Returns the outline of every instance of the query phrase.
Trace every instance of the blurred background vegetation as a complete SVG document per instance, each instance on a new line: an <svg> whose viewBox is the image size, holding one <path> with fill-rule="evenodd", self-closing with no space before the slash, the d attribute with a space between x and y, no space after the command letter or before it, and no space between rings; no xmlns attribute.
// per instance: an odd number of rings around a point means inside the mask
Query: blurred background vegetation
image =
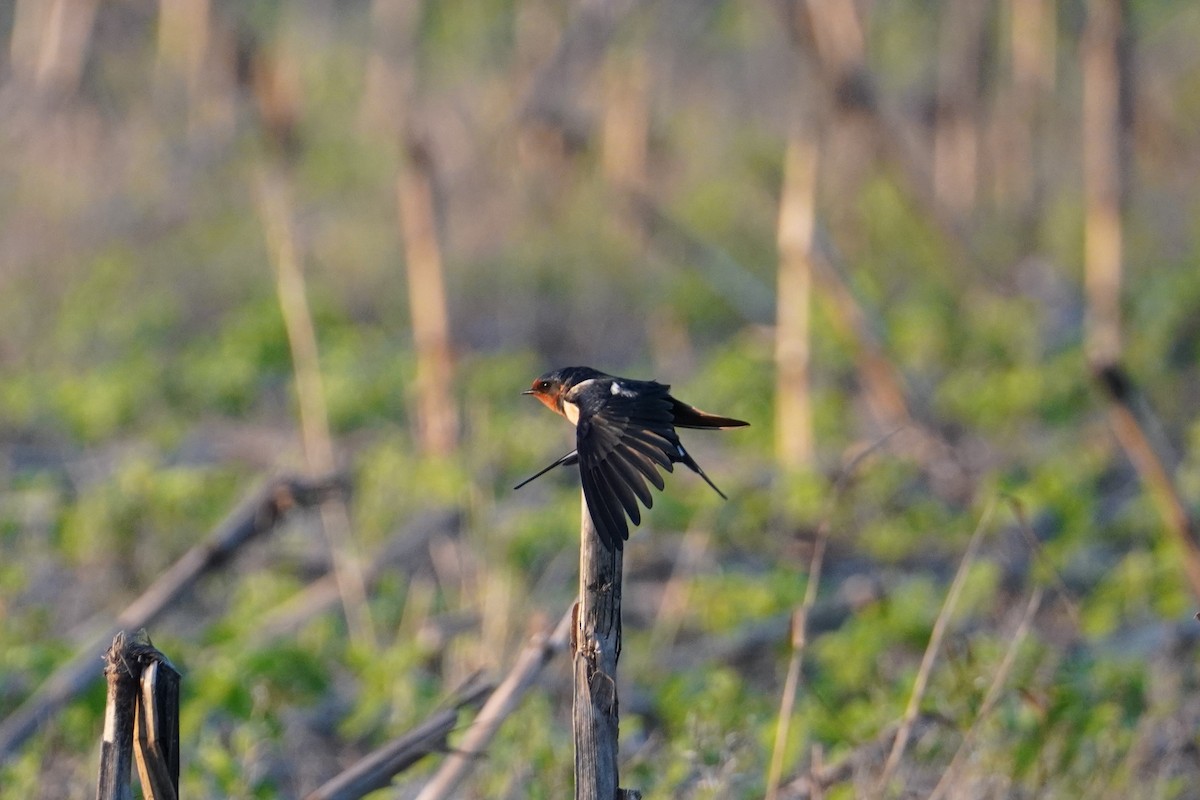
<svg viewBox="0 0 1200 800"><path fill-rule="evenodd" d="M0 4L0 718L17 709L99 620L104 625L269 474L345 470L354 489L342 516L299 514L172 607L149 631L184 674L183 793L189 797L299 797L378 744L419 722L477 669L501 675L530 633L556 621L574 598L579 485L568 469L513 494L512 483L570 448L570 428L518 394L542 370L574 363L666 382L686 401L753 422L749 430L684 438L730 501L723 504L692 474L676 474L627 547L622 675L622 783L658 797L807 797L816 781L829 797L871 796L953 575L976 526L983 532L890 787L899 796L927 796L944 777L952 797L1186 797L1199 780L1196 595L1185 577L1192 504L1200 494L1200 193L1200 6L1132 0L763 0L483 0L426 4L401 0L13 0ZM565 797L571 789L569 666L557 660L477 766L463 797ZM0 760L5 797L91 797L104 701L100 682ZM295 619L288 602L333 567L330 546L382 565L357 629L337 605ZM792 611L802 603L823 521L830 537L790 727L777 742ZM436 765L436 757L400 779L408 798Z"/></svg>

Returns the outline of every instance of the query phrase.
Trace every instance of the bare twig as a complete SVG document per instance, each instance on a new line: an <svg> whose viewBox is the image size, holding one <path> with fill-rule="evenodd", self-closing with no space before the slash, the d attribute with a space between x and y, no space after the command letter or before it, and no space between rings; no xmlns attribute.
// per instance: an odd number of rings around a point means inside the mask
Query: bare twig
<svg viewBox="0 0 1200 800"><path fill-rule="evenodd" d="M973 744L980 726L990 713L998 700L1005 686L1020 647L1028 634L1043 597L1043 591L1039 586L1031 594L1019 623L1011 637L1004 656L994 675L984 699L973 722L961 741L950 763L944 772L928 800L937 800L944 795L950 788L957 769Z"/></svg>
<svg viewBox="0 0 1200 800"><path fill-rule="evenodd" d="M466 732L457 748L447 756L437 772L417 796L416 800L440 800L451 795L485 752L502 723L516 708L543 668L553 656L566 648L574 619L572 611L567 611L551 633L539 632L533 636L519 655L511 671L488 699Z"/></svg>
<svg viewBox="0 0 1200 800"><path fill-rule="evenodd" d="M1079 604L1059 572L1048 559L1029 522L1022 502L1016 497L1009 495L1004 496L1018 522L1019 527L1028 546L1036 561L1040 562L1049 575L1063 603L1068 615L1073 623L1078 626L1080 622Z"/></svg>
<svg viewBox="0 0 1200 800"><path fill-rule="evenodd" d="M1179 546L1186 578L1194 595L1200 599L1200 544L1198 540L1196 521L1173 476L1166 444L1152 434L1158 427L1147 404L1141 397L1130 375L1119 365L1110 365L1097 371L1096 377L1110 402L1110 417L1115 435L1135 467L1161 514L1168 530Z"/></svg>
<svg viewBox="0 0 1200 800"><path fill-rule="evenodd" d="M989 502L971 538L934 624L928 644L922 659L904 715L877 785L877 796L885 796L892 776L906 747L915 720L945 632L953 613L992 512L993 503Z"/></svg>
<svg viewBox="0 0 1200 800"><path fill-rule="evenodd" d="M847 482L861 462L889 439L890 435L881 439L859 453L840 471L817 529L808 572L808 581L802 605L794 611L791 620L791 654L777 721L775 740L767 782L766 800L774 800L778 794L792 715L801 673L802 661L807 642L809 618L815 605L830 531L833 512L842 496Z"/></svg>

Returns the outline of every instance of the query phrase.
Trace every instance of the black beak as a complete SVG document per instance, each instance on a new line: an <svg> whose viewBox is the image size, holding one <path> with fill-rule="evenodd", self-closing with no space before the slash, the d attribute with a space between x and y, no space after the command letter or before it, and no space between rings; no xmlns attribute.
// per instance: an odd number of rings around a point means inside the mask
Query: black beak
<svg viewBox="0 0 1200 800"><path fill-rule="evenodd" d="M530 390L526 390L521 392L522 395L532 395L536 393L531 389Z"/></svg>

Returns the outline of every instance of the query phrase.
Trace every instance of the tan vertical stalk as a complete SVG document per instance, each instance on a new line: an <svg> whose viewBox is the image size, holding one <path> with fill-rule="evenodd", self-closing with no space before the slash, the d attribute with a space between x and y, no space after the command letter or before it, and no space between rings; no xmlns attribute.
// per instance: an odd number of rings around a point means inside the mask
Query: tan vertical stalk
<svg viewBox="0 0 1200 800"><path fill-rule="evenodd" d="M1092 364L1101 366L1119 362L1121 349L1121 331L1120 298L1123 249L1121 211L1124 174L1121 137L1121 61L1119 53L1125 20L1124 0L1089 0L1082 46L1083 98L1082 131L1085 216L1084 245L1086 299L1087 303L1085 339L1087 355Z"/></svg>
<svg viewBox="0 0 1200 800"><path fill-rule="evenodd" d="M277 277L277 291L292 354L303 444L308 470L313 475L328 475L336 466L329 427L315 331L309 308L293 230L291 205L283 175L264 170L259 179L259 200L272 262ZM367 600L365 582L352 538L349 517L345 504L339 500L321 505L321 516L351 637L360 645L373 646L376 640Z"/></svg>
<svg viewBox="0 0 1200 800"><path fill-rule="evenodd" d="M14 74L21 80L42 90L70 94L78 87L88 51L98 0L18 0L13 13L13 27L10 52Z"/></svg>
<svg viewBox="0 0 1200 800"><path fill-rule="evenodd" d="M640 188L645 186L649 132L649 81L645 52L639 49L624 58L610 59L605 75L605 109L603 125L603 168L607 179L612 185L624 188Z"/></svg>
<svg viewBox="0 0 1200 800"><path fill-rule="evenodd" d="M994 115L999 146L994 149L995 162L990 167L998 199L1016 206L1024 217L1032 217L1038 196L1035 143L1046 95L1053 86L1055 78L1055 18L1048 0L1008 0L1010 82L1003 92L1000 106Z"/></svg>
<svg viewBox="0 0 1200 800"><path fill-rule="evenodd" d="M371 23L372 47L368 56L360 109L360 123L368 130L394 136L402 127L406 103L410 102L413 75L412 62L412 50L424 3L419 0L371 0Z"/></svg>
<svg viewBox="0 0 1200 800"><path fill-rule="evenodd" d="M944 5L940 21L936 115L934 135L933 168L934 193L939 203L958 216L969 214L975 204L977 184L978 138L978 88L983 28L989 4L975 0L949 0Z"/></svg>
<svg viewBox="0 0 1200 800"><path fill-rule="evenodd" d="M454 401L452 354L434 190L432 157L424 143L411 138L406 147L406 162L400 169L397 185L399 213L405 249L411 319L416 356L417 438L420 447L425 454L444 456L453 452L457 444L458 426L456 405Z"/></svg>
<svg viewBox="0 0 1200 800"><path fill-rule="evenodd" d="M818 145L813 134L798 132L789 139L786 152L777 236L779 255L775 349L776 371L775 419L776 433L776 456L781 467L796 468L812 465L814 455L814 443L809 385L810 345L810 315L812 284L812 253Z"/></svg>
<svg viewBox="0 0 1200 800"><path fill-rule="evenodd" d="M208 45L210 10L210 0L159 0L159 11L157 41L158 50L157 55L159 69L182 78L191 92L198 86Z"/></svg>

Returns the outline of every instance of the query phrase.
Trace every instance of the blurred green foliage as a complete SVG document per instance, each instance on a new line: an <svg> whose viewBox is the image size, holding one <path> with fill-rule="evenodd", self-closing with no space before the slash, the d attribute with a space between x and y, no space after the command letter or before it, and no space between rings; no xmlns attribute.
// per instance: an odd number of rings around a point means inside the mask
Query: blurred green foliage
<svg viewBox="0 0 1200 800"><path fill-rule="evenodd" d="M423 3L409 53L366 4L214 3L207 77L183 80L159 56L151 5L102 4L79 86L69 95L38 94L14 54L0 69L7 126L0 136L0 682L0 716L9 714L70 654L88 624L107 621L216 524L261 476L302 464L290 349L255 191L264 169L286 174L338 462L350 479L354 542L365 563L387 563L369 598L379 643L351 642L336 606L271 629L329 563L316 515L299 515L204 583L152 626L154 640L183 671L184 796L290 798L437 710L473 671L504 672L537 623L558 618L574 597L579 481L560 469L513 494L512 485L573 447L570 427L518 393L545 368L574 362L671 383L677 397L753 423L733 433L684 432L684 441L731 501L722 504L696 475L677 469L626 549L626 635L622 666L622 783L653 797L758 798L765 792L789 644L780 622L804 600L815 529L828 517L832 537L815 614L831 621L809 640L784 760L787 776L869 751L899 720L958 559L989 501L997 504L920 707L931 728L910 744L896 785L932 786L973 724L971 779L1005 785L988 797L1186 796L1200 778L1179 754L1194 746L1195 635L1178 633L1195 605L1155 507L1112 437L1083 354L1076 55L1081 6L1057 7L1057 76L1040 109L1033 205L1019 208L995 186L1006 165L983 140L980 199L954 242L895 167L828 128L817 196L818 224L921 420L966 477L955 487L873 407L856 340L818 282L811 323L814 466L795 471L775 467L773 331L776 225L785 140L797 108L810 116L811 69L796 66L780 21L765 4L662 4L637 10L578 102L589 137L552 147L522 129L522 110L535 71L574 12L561 2ZM1200 296L1194 171L1198 13L1143 1L1131 4L1142 73L1126 233L1126 363L1160 419L1185 497L1200 497ZM456 363L454 384L438 388L458 407L462 446L450 456L426 457L417 447L414 349L395 199L403 132L430 146ZM571 792L570 676L561 656L499 732L463 796L557 798ZM940 15L921 2L872 3L866 41L878 95L920 124L931 121ZM3 795L83 797L93 784L104 691L95 684L0 767ZM648 73L647 194L659 216L647 223L607 173L602 107L611 65ZM1033 586L1047 597L992 714L977 716ZM994 18L980 84L983 119L1004 118L1006 21ZM289 149L264 144L263 65L274 68L294 139ZM717 657L763 624L780 631L748 656ZM409 83L371 83L409 57ZM824 795L855 798L865 785L846 781ZM429 519L452 512L457 522L428 534ZM371 102L402 106L382 125ZM1019 501L1031 530L1016 521L1005 497Z"/></svg>

